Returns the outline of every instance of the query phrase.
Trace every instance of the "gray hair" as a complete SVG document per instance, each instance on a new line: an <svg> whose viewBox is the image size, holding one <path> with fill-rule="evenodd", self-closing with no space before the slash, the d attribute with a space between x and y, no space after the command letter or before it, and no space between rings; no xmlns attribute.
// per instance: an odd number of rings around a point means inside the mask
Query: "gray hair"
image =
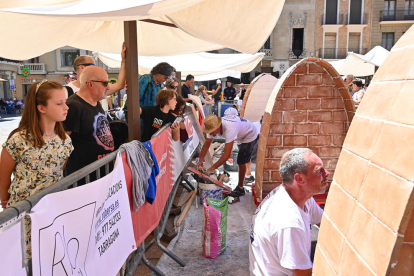
<svg viewBox="0 0 414 276"><path fill-rule="evenodd" d="M282 178L284 184L293 184L294 175L297 173L301 173L306 175L308 167L308 165L305 157L313 152L307 148L295 148L285 153L282 157L280 165L280 174Z"/></svg>
<svg viewBox="0 0 414 276"><path fill-rule="evenodd" d="M166 82L165 85L166 88L170 88L169 87L173 82L177 82L178 84L180 83L178 79L175 77L169 77Z"/></svg>

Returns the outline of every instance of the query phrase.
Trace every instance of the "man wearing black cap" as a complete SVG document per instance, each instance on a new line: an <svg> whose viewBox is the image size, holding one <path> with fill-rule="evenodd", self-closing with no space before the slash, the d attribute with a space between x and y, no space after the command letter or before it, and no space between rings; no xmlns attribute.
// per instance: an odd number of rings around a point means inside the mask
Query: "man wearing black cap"
<svg viewBox="0 0 414 276"><path fill-rule="evenodd" d="M164 87L163 83L172 75L172 66L165 62L162 62L153 67L150 73L142 76L139 81L140 106L155 106L156 102L156 94Z"/></svg>

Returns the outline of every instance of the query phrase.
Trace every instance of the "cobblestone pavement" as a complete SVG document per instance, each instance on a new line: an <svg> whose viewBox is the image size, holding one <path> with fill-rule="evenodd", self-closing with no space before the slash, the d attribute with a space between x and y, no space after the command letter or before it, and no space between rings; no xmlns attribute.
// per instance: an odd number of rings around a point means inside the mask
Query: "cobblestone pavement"
<svg viewBox="0 0 414 276"><path fill-rule="evenodd" d="M2 145L7 139L11 131L18 127L21 117L21 115L7 114L0 114L1 119L0 120L0 145Z"/></svg>

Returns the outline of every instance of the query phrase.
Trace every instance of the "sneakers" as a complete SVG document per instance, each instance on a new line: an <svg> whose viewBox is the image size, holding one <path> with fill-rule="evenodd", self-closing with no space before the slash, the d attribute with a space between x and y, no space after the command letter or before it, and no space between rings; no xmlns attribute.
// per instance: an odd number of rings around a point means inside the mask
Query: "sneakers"
<svg viewBox="0 0 414 276"><path fill-rule="evenodd" d="M233 192L237 194L239 195L237 196L243 196L245 195L245 191L244 188L242 188L238 186L234 189L234 190Z"/></svg>
<svg viewBox="0 0 414 276"><path fill-rule="evenodd" d="M254 176L252 175L248 177L245 177L245 182L254 182L255 180Z"/></svg>

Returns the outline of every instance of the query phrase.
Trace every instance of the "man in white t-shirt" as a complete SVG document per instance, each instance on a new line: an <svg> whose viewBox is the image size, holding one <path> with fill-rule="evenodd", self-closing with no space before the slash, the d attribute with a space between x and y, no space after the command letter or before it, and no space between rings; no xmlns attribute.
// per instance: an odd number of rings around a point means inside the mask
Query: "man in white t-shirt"
<svg viewBox="0 0 414 276"><path fill-rule="evenodd" d="M65 86L67 91L67 95L68 97L79 91L81 86L80 82L82 73L87 67L91 66L95 66L95 62L92 57L88 56L80 56L75 59L73 66L76 72L77 76L77 80L70 82ZM113 94L117 92L125 87L126 76L125 67L125 58L126 50L125 43L123 43L122 48L121 56L122 56L121 66L118 77L117 82L113 84L109 84L109 89L106 93L107 96ZM101 104L103 107L108 106L107 102L106 97L101 100Z"/></svg>
<svg viewBox="0 0 414 276"><path fill-rule="evenodd" d="M296 148L285 153L281 159L280 172L283 183L269 194L258 207L253 217L249 248L250 270L250 275L280 276L285 275L303 275L312 276L311 245L311 235L310 224L320 224L324 212L316 203L312 196L316 194L324 193L328 185L329 172L324 168L322 160L308 148Z"/></svg>
<svg viewBox="0 0 414 276"><path fill-rule="evenodd" d="M200 158L197 167L199 169L203 168L203 161L214 138L218 135L222 136L226 141L222 157L207 170L208 175L212 173L222 165L230 158L234 142L238 143L239 151L237 161L239 169L239 177L238 186L234 191L235 195L241 196L245 194L243 186L247 165L251 160L252 150L257 143L259 138L257 129L252 123L245 119L234 115L231 115L219 118L215 115L210 115L205 118L204 123L205 127L204 132L208 135L200 154Z"/></svg>

